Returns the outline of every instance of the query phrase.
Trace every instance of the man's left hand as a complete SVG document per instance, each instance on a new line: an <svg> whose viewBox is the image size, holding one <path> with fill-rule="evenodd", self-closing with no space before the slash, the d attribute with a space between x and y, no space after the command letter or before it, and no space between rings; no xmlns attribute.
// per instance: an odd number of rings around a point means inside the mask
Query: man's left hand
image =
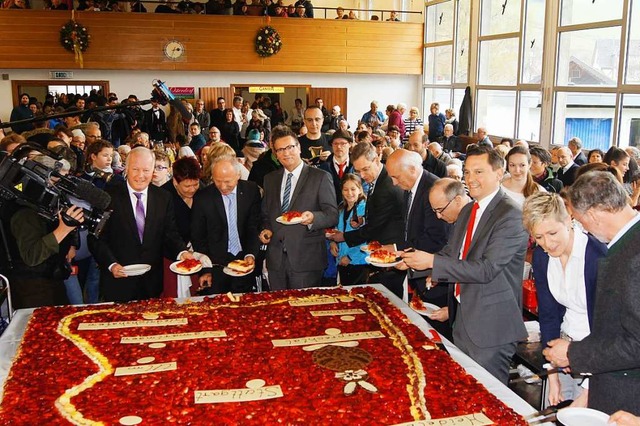
<svg viewBox="0 0 640 426"><path fill-rule="evenodd" d="M306 211L301 214L301 220L302 218L301 224L304 225L310 225L313 223L314 219L314 215L313 213L309 211Z"/></svg>
<svg viewBox="0 0 640 426"><path fill-rule="evenodd" d="M553 367L561 368L569 366L568 349L570 342L563 339L555 339L548 342L548 347L543 350L543 354L547 360L551 363Z"/></svg>

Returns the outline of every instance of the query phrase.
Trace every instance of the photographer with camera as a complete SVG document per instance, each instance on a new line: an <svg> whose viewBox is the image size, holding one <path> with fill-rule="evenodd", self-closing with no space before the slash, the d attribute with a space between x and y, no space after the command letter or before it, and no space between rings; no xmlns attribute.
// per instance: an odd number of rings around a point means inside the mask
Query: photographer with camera
<svg viewBox="0 0 640 426"><path fill-rule="evenodd" d="M48 221L32 208L12 203L4 207L10 216L8 223L10 234L13 238L8 238L8 249L12 259L12 268L8 270L7 275L12 284L11 293L13 305L16 309L67 304L68 300L64 282L71 273L69 260L71 246L77 243L76 224L83 222L83 209L73 205L58 214L58 221ZM48 157L39 155L33 159L37 162L43 162ZM53 177L50 182L54 185L58 182Z"/></svg>

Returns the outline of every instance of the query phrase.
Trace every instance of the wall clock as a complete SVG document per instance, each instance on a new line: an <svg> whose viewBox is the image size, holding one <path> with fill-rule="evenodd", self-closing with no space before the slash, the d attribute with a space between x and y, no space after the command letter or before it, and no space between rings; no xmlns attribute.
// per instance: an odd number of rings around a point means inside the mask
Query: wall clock
<svg viewBox="0 0 640 426"><path fill-rule="evenodd" d="M163 50L164 54L168 59L173 60L177 60L183 57L185 53L185 48L183 43L177 40L169 40L165 45Z"/></svg>

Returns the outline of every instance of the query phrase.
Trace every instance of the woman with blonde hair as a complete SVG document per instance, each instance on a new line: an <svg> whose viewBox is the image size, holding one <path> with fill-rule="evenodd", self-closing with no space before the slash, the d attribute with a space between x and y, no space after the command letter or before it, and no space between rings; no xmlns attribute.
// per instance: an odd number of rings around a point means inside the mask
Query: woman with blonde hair
<svg viewBox="0 0 640 426"><path fill-rule="evenodd" d="M595 238L584 233L572 225L571 217L560 195L546 192L537 192L526 199L523 208L523 224L538 245L533 252L532 268L537 290L539 320L543 347L551 340L561 338L572 341L579 341L589 335L593 319L593 311L597 277L598 260L605 256L607 251L606 246ZM564 400L573 399L576 406L586 406L588 395L588 385L582 375L574 379L570 373L561 372L548 375L549 390L548 397L550 405L555 405Z"/></svg>
<svg viewBox="0 0 640 426"><path fill-rule="evenodd" d="M531 156L528 149L522 146L514 146L508 153L506 157L507 169L509 176L504 179L501 185L504 192L508 195L520 206L524 203L525 199L536 192L547 192L544 188L535 182L530 171L531 165Z"/></svg>
<svg viewBox="0 0 640 426"><path fill-rule="evenodd" d="M231 146L225 143L217 143L212 145L207 154L205 163L203 166L203 178L204 182L208 185L212 183L212 173L211 166L218 157L225 156L231 156L237 158L235 151ZM241 180L248 180L249 171L245 167L241 167ZM239 160L240 163L244 162Z"/></svg>

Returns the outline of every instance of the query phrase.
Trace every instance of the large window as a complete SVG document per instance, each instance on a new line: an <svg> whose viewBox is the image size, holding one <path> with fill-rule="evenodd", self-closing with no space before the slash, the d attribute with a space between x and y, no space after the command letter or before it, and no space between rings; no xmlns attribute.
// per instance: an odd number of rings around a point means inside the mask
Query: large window
<svg viewBox="0 0 640 426"><path fill-rule="evenodd" d="M486 127L491 136L520 138L548 145L565 144L572 137L579 136L587 149L598 148L605 150L612 146L640 146L640 0L426 0L424 102L427 106L434 100L458 110L466 85L471 86L474 111L474 127Z"/></svg>

